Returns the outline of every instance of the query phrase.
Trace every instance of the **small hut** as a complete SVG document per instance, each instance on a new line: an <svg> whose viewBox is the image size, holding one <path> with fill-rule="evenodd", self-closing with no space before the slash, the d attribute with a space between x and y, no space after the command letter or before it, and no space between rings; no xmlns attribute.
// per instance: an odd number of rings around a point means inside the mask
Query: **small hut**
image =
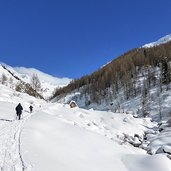
<svg viewBox="0 0 171 171"><path fill-rule="evenodd" d="M75 101L72 100L69 104L70 106L70 108L74 108L78 106Z"/></svg>

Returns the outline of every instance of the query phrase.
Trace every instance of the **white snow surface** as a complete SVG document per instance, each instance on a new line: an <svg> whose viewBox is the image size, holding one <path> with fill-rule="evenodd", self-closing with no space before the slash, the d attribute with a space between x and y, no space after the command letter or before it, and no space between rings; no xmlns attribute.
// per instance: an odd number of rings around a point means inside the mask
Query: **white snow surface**
<svg viewBox="0 0 171 171"><path fill-rule="evenodd" d="M42 92L38 92L41 94L42 94L45 99L49 99L48 98L53 95L52 94L56 87L57 88L62 87L67 85L73 79L67 78L58 78L45 73L33 68L17 67L12 67L8 65L1 62L0 63L0 64L4 65L6 68L16 76L26 83L31 83L31 79L34 73L35 74L38 76L38 77L41 83ZM13 77L12 76L11 74L0 65L0 78L2 74L5 74L7 76L8 80L11 78L13 78L14 88L19 81ZM10 84L9 86L11 86Z"/></svg>
<svg viewBox="0 0 171 171"><path fill-rule="evenodd" d="M68 78L58 78L45 73L34 68L17 67L16 67L14 67L14 70L21 74L21 76L27 83L29 78L33 76L33 74L37 74L37 75L41 81L49 83L56 86L57 84L60 88L61 87L66 85L72 80Z"/></svg>
<svg viewBox="0 0 171 171"><path fill-rule="evenodd" d="M167 35L154 42L150 43L144 45L143 48L148 48L160 45L168 42L171 41L171 34L170 34L168 35Z"/></svg>
<svg viewBox="0 0 171 171"><path fill-rule="evenodd" d="M18 67L14 67L14 70L19 73L22 78L25 82L30 83L31 77L32 77L34 73L35 74L37 75L41 83L41 87L43 88L43 96L46 98L50 97L51 95L52 97L52 94L55 88L63 87L69 84L72 79L68 78L58 78L45 73L36 69L32 68Z"/></svg>
<svg viewBox="0 0 171 171"><path fill-rule="evenodd" d="M77 108L72 109L67 105L55 103L49 103L21 93L17 93L13 90L0 84L0 165L0 169L6 171L58 171L111 171L115 170L120 171L171 171L171 162L167 156L163 154L155 154L151 156L147 154L145 150L134 147L128 143L125 138L137 141L137 137L134 136L137 135L141 138L145 132L153 132L153 128L157 125L154 121L152 123L150 118L135 118L130 114L116 113L104 111L96 111L92 109L88 110ZM20 121L16 120L15 111L15 106L20 102L24 108L22 118ZM27 111L31 102L34 107L34 109L32 114ZM165 149L170 149L166 145Z"/></svg>

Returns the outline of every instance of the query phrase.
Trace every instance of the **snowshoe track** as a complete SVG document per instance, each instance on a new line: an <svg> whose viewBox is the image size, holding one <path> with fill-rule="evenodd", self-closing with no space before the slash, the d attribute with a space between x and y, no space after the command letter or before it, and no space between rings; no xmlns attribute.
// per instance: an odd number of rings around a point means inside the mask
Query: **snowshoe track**
<svg viewBox="0 0 171 171"><path fill-rule="evenodd" d="M21 134L23 127L25 123L30 117L31 115L28 116L19 121L18 120L10 121L4 120L0 120L0 148L1 146L0 155L0 171L24 171L28 170L26 165L25 164L21 154L21 142L20 137L21 139Z"/></svg>

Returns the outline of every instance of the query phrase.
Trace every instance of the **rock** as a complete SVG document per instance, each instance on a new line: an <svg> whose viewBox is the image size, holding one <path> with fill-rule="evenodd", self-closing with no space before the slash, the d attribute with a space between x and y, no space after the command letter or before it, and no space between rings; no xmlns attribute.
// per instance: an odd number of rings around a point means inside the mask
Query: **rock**
<svg viewBox="0 0 171 171"><path fill-rule="evenodd" d="M163 148L161 147L157 149L159 150L156 151L156 155L157 154L163 153Z"/></svg>
<svg viewBox="0 0 171 171"><path fill-rule="evenodd" d="M163 145L162 147L164 152L170 154L171 154L171 146L169 145Z"/></svg>
<svg viewBox="0 0 171 171"><path fill-rule="evenodd" d="M72 100L69 105L70 105L70 108L73 108L78 107L78 106L76 102Z"/></svg>

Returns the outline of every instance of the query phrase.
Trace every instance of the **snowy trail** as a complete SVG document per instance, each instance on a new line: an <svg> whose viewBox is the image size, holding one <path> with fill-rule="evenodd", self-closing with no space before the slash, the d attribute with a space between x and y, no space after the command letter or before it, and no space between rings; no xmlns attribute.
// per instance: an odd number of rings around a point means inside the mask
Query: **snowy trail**
<svg viewBox="0 0 171 171"><path fill-rule="evenodd" d="M27 168L26 167L22 158L22 156L20 150L20 137L22 130L23 127L25 123L30 117L32 115L28 115L21 120L20 121L16 120L10 121L12 120L0 120L0 149L1 147L0 156L0 170L3 171L23 171Z"/></svg>
<svg viewBox="0 0 171 171"><path fill-rule="evenodd" d="M38 103L32 114L28 113L28 104L24 105L23 119L19 121L14 119L15 115L14 111L16 104L5 102L0 102L0 171L51 171L55 170L64 171L105 171L103 170L111 171L115 170L120 171L149 171L153 170L158 171L171 171L170 165L170 161L165 155L156 155L150 156L143 150L139 148L136 148L127 143L122 143L126 134L131 140L136 133L141 137L145 131L149 131L155 124L151 123L150 119L135 118L131 115L108 112L102 111L86 110L78 108L70 109L68 105L46 103L48 104L41 104L41 108Z"/></svg>

